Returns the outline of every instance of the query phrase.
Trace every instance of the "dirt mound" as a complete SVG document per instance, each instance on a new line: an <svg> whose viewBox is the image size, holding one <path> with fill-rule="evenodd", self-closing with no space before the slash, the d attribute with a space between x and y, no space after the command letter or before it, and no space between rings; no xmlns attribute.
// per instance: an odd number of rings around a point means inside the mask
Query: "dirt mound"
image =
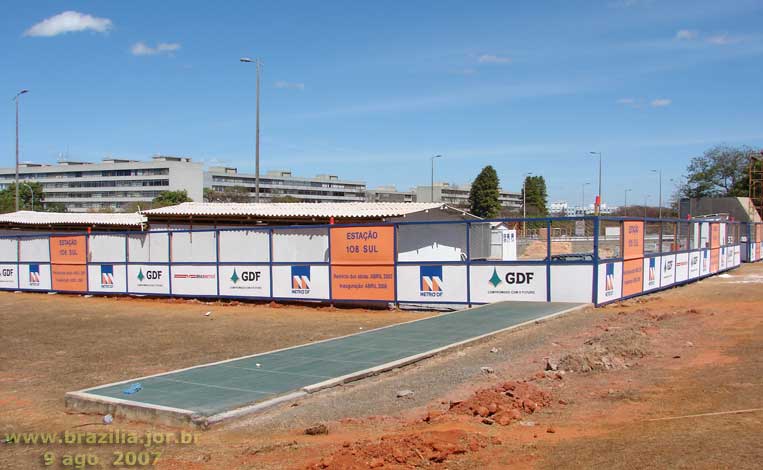
<svg viewBox="0 0 763 470"><path fill-rule="evenodd" d="M648 342L647 335L638 328L629 327L622 329L611 329L600 335L587 340L579 351L567 354L558 361L558 369L562 370L580 372L588 372L627 368L634 364L636 359L640 359L646 355L648 350Z"/></svg>
<svg viewBox="0 0 763 470"><path fill-rule="evenodd" d="M490 419L486 422L490 424L494 422L504 426L509 424L513 421L521 419L521 412L530 414L541 408L549 405L551 401L551 395L531 383L520 381L509 381L495 387L476 391L474 395L468 399L461 402L452 403L449 412L475 416L483 420ZM424 419L429 421L431 415Z"/></svg>
<svg viewBox="0 0 763 470"><path fill-rule="evenodd" d="M498 445L501 441L476 433L472 433L461 430L448 430L383 436L378 442L364 441L349 444L318 462L307 466L308 469L365 469L369 468L402 469L418 468L424 466L435 468L447 460L459 455L477 451L490 445Z"/></svg>

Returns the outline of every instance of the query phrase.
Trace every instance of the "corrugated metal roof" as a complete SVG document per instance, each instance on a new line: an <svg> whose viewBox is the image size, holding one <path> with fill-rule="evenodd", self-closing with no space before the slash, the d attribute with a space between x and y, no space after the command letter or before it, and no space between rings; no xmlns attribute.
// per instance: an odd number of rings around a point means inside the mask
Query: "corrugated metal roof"
<svg viewBox="0 0 763 470"><path fill-rule="evenodd" d="M125 226L139 226L146 221L145 217L138 213L67 213L24 211L20 211L11 213L0 214L0 224L37 225L102 225Z"/></svg>
<svg viewBox="0 0 763 470"><path fill-rule="evenodd" d="M267 217L309 217L366 218L402 216L417 212L448 207L440 203L385 203L363 202L337 203L208 203L186 202L178 205L143 211L147 216L236 216Z"/></svg>

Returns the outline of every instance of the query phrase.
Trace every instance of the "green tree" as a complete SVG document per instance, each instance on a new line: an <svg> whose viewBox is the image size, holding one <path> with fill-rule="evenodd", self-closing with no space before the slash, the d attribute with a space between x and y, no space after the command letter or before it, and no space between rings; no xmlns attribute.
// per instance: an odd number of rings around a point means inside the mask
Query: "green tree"
<svg viewBox="0 0 763 470"><path fill-rule="evenodd" d="M152 200L152 208L157 208L181 204L184 202L194 202L189 197L186 190L178 190L176 191L163 191L156 197Z"/></svg>
<svg viewBox="0 0 763 470"><path fill-rule="evenodd" d="M20 183L19 188L19 210L32 210L43 211L45 206L44 195L41 184L37 182L31 182L27 183ZM16 187L15 183L11 183L8 187L0 192L0 213L15 212L15 195Z"/></svg>
<svg viewBox="0 0 763 470"><path fill-rule="evenodd" d="M217 191L211 188L204 188L204 202L228 202L243 203L250 202L250 192L248 188L241 186L235 186L231 187L224 187L222 191Z"/></svg>
<svg viewBox="0 0 763 470"><path fill-rule="evenodd" d="M680 190L681 196L694 198L707 197L734 197L747 196L749 192L749 168L750 156L754 150L746 146L736 147L725 145L719 145L706 150L702 156L694 157L689 163L685 177L685 181Z"/></svg>
<svg viewBox="0 0 763 470"><path fill-rule="evenodd" d="M271 202L278 203L296 203L301 202L301 200L293 196L289 195L286 195L282 196L276 196L271 198Z"/></svg>
<svg viewBox="0 0 763 470"><path fill-rule="evenodd" d="M485 218L496 218L500 212L501 208L499 200L499 179L495 169L489 165L483 168L472 184L468 199L471 213L477 216Z"/></svg>
<svg viewBox="0 0 763 470"><path fill-rule="evenodd" d="M527 210L527 215L534 217L544 217L548 216L547 201L547 189L545 180L543 176L527 176L524 181L523 190L525 193L525 198Z"/></svg>

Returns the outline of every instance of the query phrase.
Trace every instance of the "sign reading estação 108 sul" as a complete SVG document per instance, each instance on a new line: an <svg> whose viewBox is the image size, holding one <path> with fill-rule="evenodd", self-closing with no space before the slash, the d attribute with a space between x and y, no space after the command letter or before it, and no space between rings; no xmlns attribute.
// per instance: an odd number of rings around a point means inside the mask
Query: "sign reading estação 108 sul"
<svg viewBox="0 0 763 470"><path fill-rule="evenodd" d="M644 223L641 221L627 221L623 223L623 230L624 234L623 241L623 259L627 260L643 258L644 250L643 244L644 234Z"/></svg>
<svg viewBox="0 0 763 470"><path fill-rule="evenodd" d="M394 261L395 257L394 226L372 226L370 227L331 227L330 232L331 254L331 290L332 298L340 300L372 300L393 301L395 297L395 282Z"/></svg>
<svg viewBox="0 0 763 470"><path fill-rule="evenodd" d="M56 264L86 264L86 237L83 235L75 236L50 236L50 255L51 263Z"/></svg>

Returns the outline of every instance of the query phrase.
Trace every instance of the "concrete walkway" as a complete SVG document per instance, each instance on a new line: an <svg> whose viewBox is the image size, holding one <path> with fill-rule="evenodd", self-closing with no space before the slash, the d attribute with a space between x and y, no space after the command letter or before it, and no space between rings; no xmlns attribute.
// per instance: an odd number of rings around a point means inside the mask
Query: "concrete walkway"
<svg viewBox="0 0 763 470"><path fill-rule="evenodd" d="M381 328L348 336L170 372L68 393L66 397L66 407L84 411L122 413L135 418L174 422L183 421L204 425L251 412L325 388L414 362L442 351L519 325L579 308L581 304L533 302L502 302ZM139 383L142 390L129 395L122 392Z"/></svg>

